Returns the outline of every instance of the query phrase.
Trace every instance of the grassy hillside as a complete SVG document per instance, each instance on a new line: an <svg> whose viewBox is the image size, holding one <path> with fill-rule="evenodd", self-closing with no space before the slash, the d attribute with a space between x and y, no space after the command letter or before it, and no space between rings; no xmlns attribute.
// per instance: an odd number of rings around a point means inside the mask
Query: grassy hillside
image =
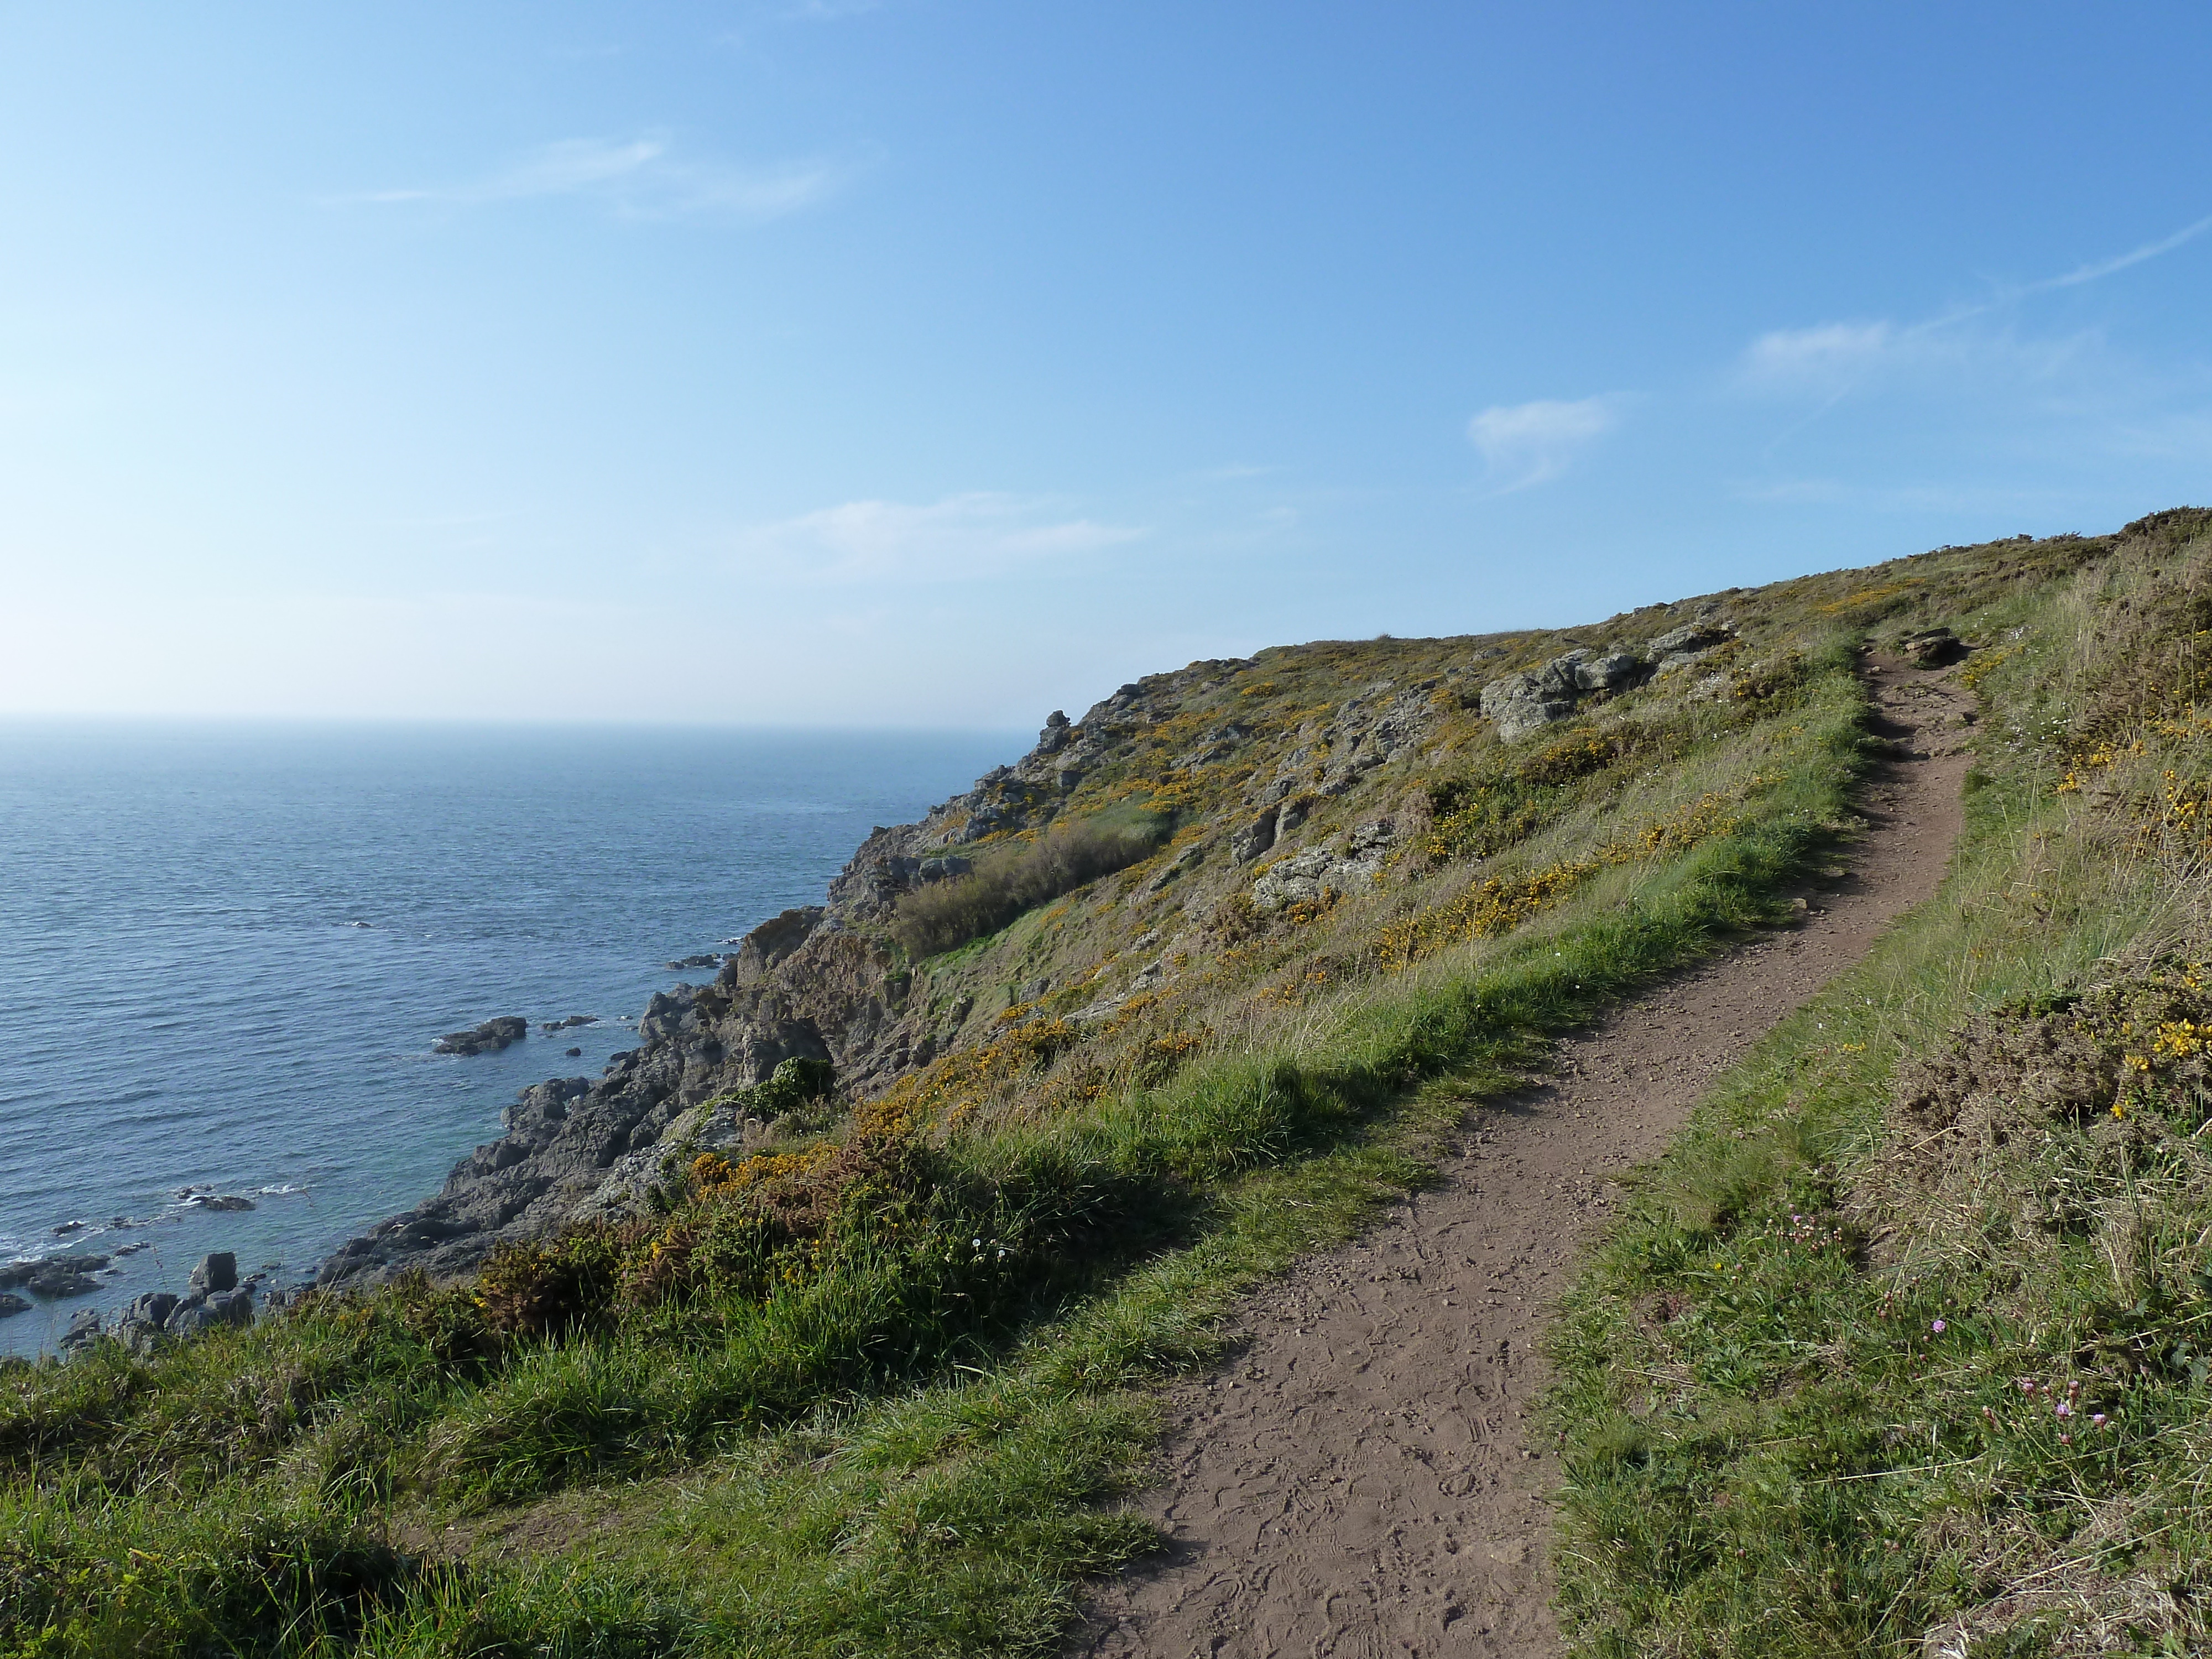
<svg viewBox="0 0 2212 1659"><path fill-rule="evenodd" d="M2112 702L2113 641L2053 632L2087 583L2131 582L2140 606L2167 592L2169 526L2129 539L1996 543L1633 615L1567 635L1310 645L1145 683L1152 710L1080 780L1092 824L987 838L928 902L895 909L868 948L890 953L911 1007L940 1012L948 1042L863 1101L777 1102L773 1144L672 1163L649 1214L503 1250L471 1282L323 1296L280 1318L137 1358L109 1342L71 1362L0 1372L0 1652L986 1654L1048 1652L1090 1574L1152 1542L1113 1502L1154 1432L1148 1384L1213 1352L1212 1327L1238 1291L1425 1176L1431 1134L1540 1063L1552 1036L1735 932L1784 915L1789 884L1850 826L1850 793L1867 749L1851 650L1863 633L1947 623L1988 642L1975 670L2007 713L1977 808L1977 844L2060 858L2069 816L2157 784L2166 737L2119 702L2075 736L2077 681ZM1680 1343L1718 1319L1654 1325L1639 1309L1743 1241L1808 1181L1841 1182L1830 1121L1771 1103L1718 1106L1578 1304L1567 1412L1599 1425L1579 1463L1584 1559L1572 1591L1601 1642L1703 1629L1675 1582L1688 1480L1668 1436L1706 1403L1635 1395L1604 1345ZM1506 744L1479 711L1483 683L1581 646L1601 653L1702 616L1733 623L1735 638L1648 685L1585 697L1575 717ZM2052 868L2042 901L2068 907L2066 972L2130 934L2142 859L2112 845ZM1917 1203L1963 1212L1945 1166L1902 1170L1814 1209L1869 1242ZM1330 732L1373 732L1381 710L1420 734L1364 766L1330 754ZM1863 1102L1884 1046L1838 1051L1817 1097ZM1886 1585L1954 1571L1934 1542L1881 1555ZM1245 823L1266 769L1275 845L1254 852ZM1991 908L1971 945L2025 949ZM1978 1006L1980 968L1950 970L1954 1008ZM2179 1073L2152 1048L2144 1090ZM1850 1274L1875 1273L1872 1243L1847 1253Z"/></svg>
<svg viewBox="0 0 2212 1659"><path fill-rule="evenodd" d="M2203 1484L2212 1436L2212 1152L2203 1055L2212 1038L2212 915L2205 905L2212 747L2212 514L2172 513L2132 526L2111 555L2056 585L2011 594L1959 621L1989 642L1967 671L1988 709L1964 842L1944 892L1726 1079L1641 1188L1632 1213L1576 1293L1553 1411L1569 1469L1566 1604L1590 1653L1712 1655L2201 1653L2212 1643L2212 1520Z"/></svg>

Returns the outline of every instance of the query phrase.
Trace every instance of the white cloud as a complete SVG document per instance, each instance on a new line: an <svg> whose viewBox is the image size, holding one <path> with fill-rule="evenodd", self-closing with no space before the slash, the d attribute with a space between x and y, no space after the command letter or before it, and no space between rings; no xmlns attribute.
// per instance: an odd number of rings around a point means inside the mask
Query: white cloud
<svg viewBox="0 0 2212 1659"><path fill-rule="evenodd" d="M2013 387L2048 384L2072 369L2094 368L2103 343L2094 331L2044 337L2023 337L2005 321L2031 295L2094 283L2173 252L2212 230L2211 216L2122 254L2081 265L2063 274L2003 289L1987 301L1961 306L1916 323L1832 321L1759 335L1741 355L1734 377L1741 391L1817 396L1832 403L1881 379L1915 373L1939 377L1946 391L1970 392L1996 385Z"/></svg>
<svg viewBox="0 0 2212 1659"><path fill-rule="evenodd" d="M994 492L969 492L926 506L873 500L849 502L746 531L738 539L738 551L794 574L829 581L885 580L932 582L982 577L1136 541L1149 533L1144 528L1106 524L1088 518L1056 518L1052 502Z"/></svg>
<svg viewBox="0 0 2212 1659"><path fill-rule="evenodd" d="M2212 229L2212 216L2204 217L2171 234L2118 256L2085 264L2063 275L2029 284L2024 293L2075 286L2098 280L2173 251Z"/></svg>
<svg viewBox="0 0 2212 1659"><path fill-rule="evenodd" d="M1791 389L1811 386L1826 391L1856 379L1896 349L1899 331L1887 321L1863 324L1828 323L1802 329L1775 331L1758 337L1747 350L1741 368L1743 380L1761 388Z"/></svg>
<svg viewBox="0 0 2212 1659"><path fill-rule="evenodd" d="M809 158L752 167L681 156L665 137L646 136L625 141L582 137L547 143L503 168L451 185L374 191L346 199L364 203L472 205L567 197L596 199L626 216L648 218L716 215L756 222L782 216L820 201L842 183L851 169L823 158Z"/></svg>
<svg viewBox="0 0 2212 1659"><path fill-rule="evenodd" d="M1541 400L1515 405L1495 405L1481 410L1468 422L1468 436L1483 458L1493 492L1503 494L1542 483L1564 474L1577 453L1617 425L1622 399L1615 394L1574 401Z"/></svg>
<svg viewBox="0 0 2212 1659"><path fill-rule="evenodd" d="M1765 333L1753 341L1739 358L1732 379L1735 390L1748 395L1812 400L1825 410L1853 394L1909 388L1942 400L1981 398L1997 393L2044 401L2074 401L2112 380L2118 371L2101 335L2094 329L2039 337L2000 323L1978 307L1905 327L1888 321L1834 323Z"/></svg>

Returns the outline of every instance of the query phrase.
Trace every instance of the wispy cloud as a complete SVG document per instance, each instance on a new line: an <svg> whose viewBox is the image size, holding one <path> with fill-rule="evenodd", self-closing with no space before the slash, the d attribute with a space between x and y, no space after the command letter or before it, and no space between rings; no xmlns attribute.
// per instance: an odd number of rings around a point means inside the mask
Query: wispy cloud
<svg viewBox="0 0 2212 1659"><path fill-rule="evenodd" d="M849 502L743 532L737 541L739 553L797 576L830 581L886 580L933 583L984 577L1137 541L1149 533L1145 528L1062 516L1064 509L1048 501L994 492L969 492L925 505L871 500Z"/></svg>
<svg viewBox="0 0 2212 1659"><path fill-rule="evenodd" d="M1954 387L2044 380L2094 351L2099 343L2093 332L2042 338L2024 338L1999 319L2031 295L2093 283L2175 251L2212 230L2212 216L2119 255L2083 264L2063 274L2000 289L1988 300L1954 307L1915 323L1832 321L1763 333L1747 348L1735 368L1738 389L1759 392L1808 393L1824 398L1824 408L1883 376L1907 371L1934 370L1951 379Z"/></svg>
<svg viewBox="0 0 2212 1659"><path fill-rule="evenodd" d="M1564 474L1581 451L1618 425L1624 399L1617 393L1577 400L1540 400L1514 405L1495 405L1481 410L1470 420L1467 434L1485 461L1486 480L1494 494L1505 494L1546 483Z"/></svg>
<svg viewBox="0 0 2212 1659"><path fill-rule="evenodd" d="M1899 331L1887 320L1868 323L1831 322L1802 329L1774 331L1761 336L1747 349L1741 367L1742 378L1755 385L1781 388L1812 384L1826 386L1855 378L1893 349Z"/></svg>
<svg viewBox="0 0 2212 1659"><path fill-rule="evenodd" d="M594 199L625 216L647 218L717 216L757 222L799 211L832 193L848 176L850 167L820 157L750 165L685 157L665 135L647 135L626 140L579 138L550 143L500 168L450 184L374 190L339 199L379 204L422 204L466 206L568 197Z"/></svg>
<svg viewBox="0 0 2212 1659"><path fill-rule="evenodd" d="M2212 229L2212 216L2204 217L2170 235L2116 257L2080 266L2075 270L2027 285L2025 293L2067 288L2097 281L2176 250Z"/></svg>

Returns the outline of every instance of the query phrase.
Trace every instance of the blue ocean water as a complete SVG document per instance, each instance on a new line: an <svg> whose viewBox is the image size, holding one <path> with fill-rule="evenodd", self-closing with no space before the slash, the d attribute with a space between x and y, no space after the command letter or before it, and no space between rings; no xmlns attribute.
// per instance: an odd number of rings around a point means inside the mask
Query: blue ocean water
<svg viewBox="0 0 2212 1659"><path fill-rule="evenodd" d="M499 1133L500 1110L520 1087L551 1076L598 1075L653 990L708 971L669 972L664 961L713 951L784 907L813 902L873 825L908 821L1024 746L1009 733L836 734L719 731L0 721L0 1261L70 1249L117 1255L98 1292L0 1319L0 1352L38 1352L84 1307L112 1308L145 1289L179 1289L192 1261L216 1249L292 1283L352 1232L430 1194L459 1156ZM461 1059L432 1054L434 1036L501 1013L529 1018L531 1037L502 1053ZM179 1201L192 1187L252 1199L252 1212L217 1213ZM589 1013L601 1022L547 1037L538 1024Z"/></svg>

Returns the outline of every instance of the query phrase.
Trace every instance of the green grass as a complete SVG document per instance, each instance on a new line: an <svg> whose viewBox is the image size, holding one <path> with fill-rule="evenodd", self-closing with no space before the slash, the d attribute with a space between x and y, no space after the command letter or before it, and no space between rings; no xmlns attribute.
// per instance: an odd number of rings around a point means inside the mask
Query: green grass
<svg viewBox="0 0 2212 1659"><path fill-rule="evenodd" d="M2212 954L2198 833L2169 807L2209 774L2191 714L2196 669L2101 618L2157 614L2162 589L2201 581L2210 546L2201 519L2138 537L2112 565L1976 619L1993 636L2025 632L1983 684L1991 714L1958 860L1941 895L1770 1037L1712 1091L1675 1147L1642 1176L1630 1211L1577 1289L1553 1347L1559 1376L1549 1411L1568 1468L1561 1598L1581 1650L1604 1655L1916 1655L1933 1650L1977 1654L2204 1651L2212 1517L2202 1496L2212 1271L2212 1104L2185 1021L2212 1020L2189 963ZM2109 793L2058 788L2094 741L2110 739L2118 702L2147 749L2101 768Z"/></svg>

